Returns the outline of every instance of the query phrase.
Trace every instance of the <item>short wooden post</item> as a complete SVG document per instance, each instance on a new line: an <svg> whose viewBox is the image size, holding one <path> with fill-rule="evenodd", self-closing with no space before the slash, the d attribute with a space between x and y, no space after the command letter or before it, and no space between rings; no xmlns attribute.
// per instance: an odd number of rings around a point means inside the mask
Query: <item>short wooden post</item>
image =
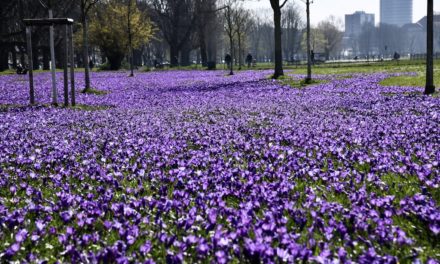
<svg viewBox="0 0 440 264"><path fill-rule="evenodd" d="M69 53L68 44L68 25L65 25L64 40L65 51L64 58L64 66L63 64L64 72L64 106L67 107L68 107L69 103L68 92L69 94L68 83L68 57L69 59L68 51Z"/></svg>
<svg viewBox="0 0 440 264"><path fill-rule="evenodd" d="M30 98L30 103L31 105L35 104L34 84L33 79L33 61L32 46L31 27L29 26L26 27L27 44L28 62L29 74L29 78Z"/></svg>
<svg viewBox="0 0 440 264"><path fill-rule="evenodd" d="M69 29L70 48L70 67L71 91L71 105L74 106L76 105L75 98L75 83L74 64L75 66L74 57L74 50L73 31L73 26L71 25L69 25L70 31Z"/></svg>

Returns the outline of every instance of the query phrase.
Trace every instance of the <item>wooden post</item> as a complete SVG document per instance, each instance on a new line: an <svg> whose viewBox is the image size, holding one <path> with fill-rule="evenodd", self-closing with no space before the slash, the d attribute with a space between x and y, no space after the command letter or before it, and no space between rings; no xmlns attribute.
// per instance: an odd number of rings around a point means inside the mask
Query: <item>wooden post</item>
<svg viewBox="0 0 440 264"><path fill-rule="evenodd" d="M64 58L64 62L63 60L64 66L64 106L67 107L68 107L69 103L68 92L69 94L68 83L68 60L69 56L68 51L69 53L68 42L69 44L68 37L68 32L69 28L68 25L65 25L64 40L65 51Z"/></svg>
<svg viewBox="0 0 440 264"><path fill-rule="evenodd" d="M54 45L54 24L50 25L50 32L49 30L50 36L50 43L51 63L52 83L52 103L53 105L57 105L57 95L56 76L55 54ZM53 18L53 14L52 9L49 9L49 18Z"/></svg>
<svg viewBox="0 0 440 264"><path fill-rule="evenodd" d="M75 98L75 83L74 64L75 64L74 59L74 50L73 31L73 26L71 25L69 25L69 30L70 48L69 52L70 58L70 75L71 83L71 105L74 106L76 105Z"/></svg>
<svg viewBox="0 0 440 264"><path fill-rule="evenodd" d="M34 84L33 81L33 60L32 47L31 28L32 27L28 26L26 28L27 43L28 63L29 77L30 97L30 103L31 105L35 104Z"/></svg>

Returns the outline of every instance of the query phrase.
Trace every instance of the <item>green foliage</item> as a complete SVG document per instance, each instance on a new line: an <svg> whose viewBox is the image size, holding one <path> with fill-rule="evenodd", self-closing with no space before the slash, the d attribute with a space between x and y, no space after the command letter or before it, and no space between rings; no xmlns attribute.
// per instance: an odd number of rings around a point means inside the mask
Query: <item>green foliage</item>
<svg viewBox="0 0 440 264"><path fill-rule="evenodd" d="M153 25L147 16L139 10L134 1L130 0L131 4L129 5L123 1L119 0L110 0L97 5L91 18L90 29L90 36L92 44L99 46L109 61L110 70L115 70L119 69L125 56L129 51L129 40L131 36L131 43L133 48L137 48L146 43L150 40L153 34ZM129 37L129 32L131 33Z"/></svg>

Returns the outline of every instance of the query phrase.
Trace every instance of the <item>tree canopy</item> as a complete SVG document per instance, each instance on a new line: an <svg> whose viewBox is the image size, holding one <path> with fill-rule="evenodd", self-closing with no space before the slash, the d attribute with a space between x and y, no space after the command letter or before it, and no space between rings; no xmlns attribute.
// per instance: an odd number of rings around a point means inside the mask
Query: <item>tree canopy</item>
<svg viewBox="0 0 440 264"><path fill-rule="evenodd" d="M141 12L137 6L133 5L130 11L128 5L119 0L111 0L97 5L93 13L93 18L90 24L91 41L94 45L99 46L109 61L110 69L114 70L120 68L123 59L129 49L129 27L132 37L132 44L133 48L137 48L146 43L152 38L154 31L152 23L145 13Z"/></svg>

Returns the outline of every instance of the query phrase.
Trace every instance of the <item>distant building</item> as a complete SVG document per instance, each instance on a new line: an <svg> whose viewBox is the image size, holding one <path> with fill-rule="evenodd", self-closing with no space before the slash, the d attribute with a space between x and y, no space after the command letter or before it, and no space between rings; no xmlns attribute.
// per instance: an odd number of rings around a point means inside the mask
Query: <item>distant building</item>
<svg viewBox="0 0 440 264"><path fill-rule="evenodd" d="M422 54L426 53L426 45L427 23L427 18L426 16L415 23L407 24L402 27L403 31L405 34L405 51L409 54ZM434 15L434 48L435 52L440 52L440 15Z"/></svg>
<svg viewBox="0 0 440 264"><path fill-rule="evenodd" d="M374 26L375 24L375 15L366 13L363 11L358 11L353 14L349 14L345 15L345 35L346 37L350 37L359 36L362 32L362 30L365 25L369 25Z"/></svg>
<svg viewBox="0 0 440 264"><path fill-rule="evenodd" d="M380 23L388 24L398 26L400 27L406 24L412 23L413 17L413 0L380 0Z"/></svg>
<svg viewBox="0 0 440 264"><path fill-rule="evenodd" d="M363 11L358 11L352 14L345 14L345 30L343 38L343 47L344 52L343 53L347 56L359 55L359 38L366 26L373 28L375 25L375 14L369 14Z"/></svg>

